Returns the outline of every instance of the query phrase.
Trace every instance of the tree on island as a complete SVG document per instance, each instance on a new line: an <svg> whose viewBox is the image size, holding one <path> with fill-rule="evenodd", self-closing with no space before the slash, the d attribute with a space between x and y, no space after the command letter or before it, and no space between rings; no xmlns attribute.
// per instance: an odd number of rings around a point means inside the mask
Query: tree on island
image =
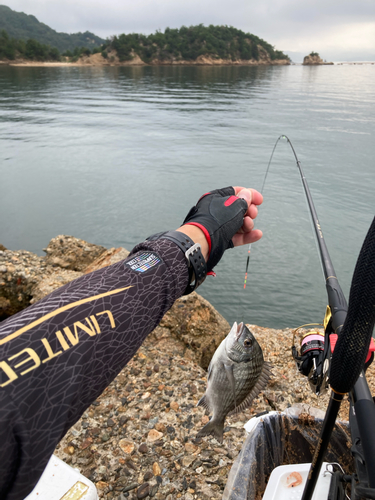
<svg viewBox="0 0 375 500"><path fill-rule="evenodd" d="M6 59L9 60L14 60L18 58L41 61L60 61L61 57L57 48L53 48L46 44L42 44L33 39L28 39L27 41L10 38L8 34L4 29L0 33L0 60Z"/></svg>
<svg viewBox="0 0 375 500"><path fill-rule="evenodd" d="M208 56L219 59L233 60L260 60L259 46L267 52L271 60L282 59L290 60L287 55L280 51L275 50L273 46L255 35L247 33L233 27L210 25L206 27L202 24L188 27L183 26L179 29L166 28L164 33L158 30L153 34L147 36L138 33L124 34L110 38L102 47L105 51L115 50L121 62L133 59L134 55L138 55L144 62L149 63L154 59L164 61L173 60L181 60L194 61L200 56Z"/></svg>

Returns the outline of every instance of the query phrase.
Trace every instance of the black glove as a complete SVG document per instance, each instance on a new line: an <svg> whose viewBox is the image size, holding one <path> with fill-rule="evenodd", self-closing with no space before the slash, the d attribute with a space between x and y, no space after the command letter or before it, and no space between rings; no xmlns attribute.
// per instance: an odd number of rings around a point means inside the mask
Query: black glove
<svg viewBox="0 0 375 500"><path fill-rule="evenodd" d="M243 224L244 217L248 209L248 205L246 200L236 197L234 187L228 187L212 191L202 196L196 205L190 210L183 223L194 225L201 229L205 234L209 247L209 258L207 264L207 271L210 272L220 260L224 252L228 248L233 248L232 237L236 234Z"/></svg>

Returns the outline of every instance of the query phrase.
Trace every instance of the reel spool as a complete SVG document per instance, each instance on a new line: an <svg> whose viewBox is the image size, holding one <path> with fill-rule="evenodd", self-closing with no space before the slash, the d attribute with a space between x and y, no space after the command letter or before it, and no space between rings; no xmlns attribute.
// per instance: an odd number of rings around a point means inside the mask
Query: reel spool
<svg viewBox="0 0 375 500"><path fill-rule="evenodd" d="M328 387L327 379L327 375L329 363L327 359L325 363L325 335L317 330L310 330L301 337L299 349L295 346L295 337L300 333L299 330L308 326L323 326L322 324L315 324L302 325L293 331L293 341L292 354L297 366L299 372L308 378L309 383L312 390L315 394L319 395L324 393Z"/></svg>

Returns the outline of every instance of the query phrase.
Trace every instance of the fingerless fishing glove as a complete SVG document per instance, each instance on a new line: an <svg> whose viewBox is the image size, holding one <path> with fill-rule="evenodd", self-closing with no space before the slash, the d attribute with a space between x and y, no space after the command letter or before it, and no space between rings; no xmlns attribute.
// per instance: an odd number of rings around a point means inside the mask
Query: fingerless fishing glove
<svg viewBox="0 0 375 500"><path fill-rule="evenodd" d="M227 187L209 192L202 196L194 207L192 207L185 219L183 224L188 224L196 226L204 232L209 246L209 258L207 264L207 271L210 272L217 265L226 249L233 248L232 238L243 225L243 220L248 208L246 200L236 197L234 187Z"/></svg>

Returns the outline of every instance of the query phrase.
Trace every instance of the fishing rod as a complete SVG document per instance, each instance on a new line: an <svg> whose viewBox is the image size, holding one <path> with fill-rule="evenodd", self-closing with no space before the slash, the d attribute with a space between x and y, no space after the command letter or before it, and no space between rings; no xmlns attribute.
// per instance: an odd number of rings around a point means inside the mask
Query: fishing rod
<svg viewBox="0 0 375 500"><path fill-rule="evenodd" d="M301 348L302 356L298 356L294 346L293 354L300 372L309 377L310 386L315 387L315 391L318 395L329 381L331 388L331 396L316 449L313 458L302 500L311 500L320 471L323 460L343 397L349 392L351 405L352 435L354 441L352 452L355 458L358 475L352 482L352 493L357 488L358 496L365 491L372 495L366 498L375 498L375 438L372 425L375 420L375 406L369 390L363 370L365 361L371 363L373 356L369 361L369 347L375 320L375 217L365 240L355 270L350 295L349 309L332 264L309 188L299 160L292 144L287 136L281 135L276 142L267 169L262 188L262 192L274 152L279 141L285 138L294 155L304 189L317 241L325 280L328 302L324 326L324 344L313 335L303 340ZM250 259L248 254L246 276ZM359 481L358 488L355 481ZM355 492L353 498L357 498Z"/></svg>

